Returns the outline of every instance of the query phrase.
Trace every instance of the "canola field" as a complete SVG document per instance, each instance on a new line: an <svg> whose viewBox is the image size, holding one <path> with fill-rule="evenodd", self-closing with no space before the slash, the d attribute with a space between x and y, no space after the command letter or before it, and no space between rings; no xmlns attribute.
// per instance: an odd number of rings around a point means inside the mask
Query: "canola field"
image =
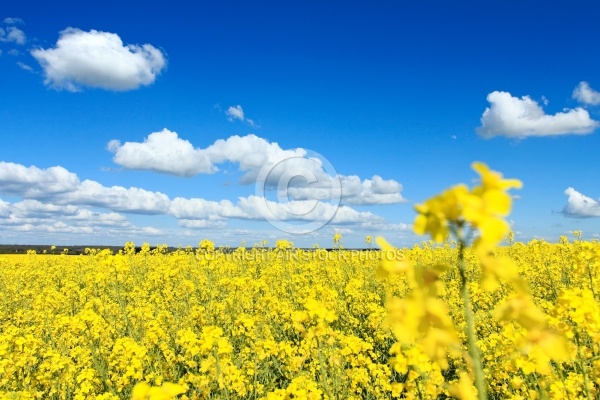
<svg viewBox="0 0 600 400"><path fill-rule="evenodd" d="M106 250L83 256L46 255L0 256L0 398L112 399L130 397L133 386L142 380L159 387L164 381L185 385L187 398L371 398L438 398L459 385L461 354L449 356L445 370L419 346L404 346L389 354L396 340L387 320L386 296L405 297L410 289L405 278L382 279L375 276L385 251L305 250L288 248L290 243L279 242L279 249L238 249L229 253L205 246L166 254L158 249L112 255ZM513 292L502 285L492 292L482 290L478 280L478 261L470 250L465 256L477 336L490 398L597 398L600 394L600 279L597 275L600 243L564 240L558 244L536 241L525 244L517 243L497 249L498 255L511 256L530 287L536 305L546 314L547 324L568 341L568 357L558 362L549 360L554 350L523 343L528 330L514 322L497 321L492 311ZM456 264L459 250L451 242L439 247L428 243L397 252L416 265ZM445 290L440 294L464 343L464 320L455 270L442 274Z"/></svg>
<svg viewBox="0 0 600 400"><path fill-rule="evenodd" d="M580 234L551 243L541 240L515 244L503 218L510 210L509 187L518 187L518 181L507 180L482 165L474 165L482 183L472 189L460 184L416 207L415 232L433 237L409 249L398 249L379 238L379 250L344 250L341 235L334 236L334 250L296 248L289 241L278 241L273 248L262 243L252 248L222 249L209 240L169 253L163 245L153 249L146 243L138 253L130 242L116 255L107 250L91 249L79 256L40 254L0 257L0 399L392 399L478 399L600 399L600 242L581 240Z"/></svg>

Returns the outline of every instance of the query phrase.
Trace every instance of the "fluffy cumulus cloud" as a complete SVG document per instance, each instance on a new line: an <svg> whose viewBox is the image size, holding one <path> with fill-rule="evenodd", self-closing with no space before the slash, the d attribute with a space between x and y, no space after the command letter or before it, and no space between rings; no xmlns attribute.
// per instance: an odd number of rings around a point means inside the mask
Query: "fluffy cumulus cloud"
<svg viewBox="0 0 600 400"><path fill-rule="evenodd" d="M540 105L528 96L523 96L522 98L514 97L508 92L495 91L487 95L487 101L491 104L484 112L481 118L481 125L477 130L480 135L486 138L497 136L504 136L514 138L523 138L531 136L551 136L569 134L588 134L598 127L599 123L591 119L588 111L582 108L568 109L553 115L546 114Z"/></svg>
<svg viewBox="0 0 600 400"><path fill-rule="evenodd" d="M69 216L75 216L81 211L78 206L70 205L63 206L61 205L43 203L39 201L30 199L28 199L15 203L12 207L12 214L21 218L44 218L56 215Z"/></svg>
<svg viewBox="0 0 600 400"><path fill-rule="evenodd" d="M573 188L570 187L563 192L568 196L566 207L564 207L562 211L565 216L579 218L600 217L600 202L584 195Z"/></svg>
<svg viewBox="0 0 600 400"><path fill-rule="evenodd" d="M218 202L195 198L189 199L179 197L172 200L170 214L179 219L186 221L200 220L217 222L222 219L259 220L265 220L265 215L269 214L280 221L318 221L321 215L333 215L332 224L356 224L366 222L382 221L383 219L369 212L360 212L347 206L337 207L328 203L317 203L316 207L314 201L293 201L289 203L281 203L272 201L259 196L252 195L247 197L240 197L235 204L228 200L222 200ZM189 222L185 222L185 227L192 227ZM328 210L332 206L335 210Z"/></svg>
<svg viewBox="0 0 600 400"><path fill-rule="evenodd" d="M372 179L365 179L361 181L358 176L345 176L341 178L342 190L342 201L348 204L355 205L386 204L391 204L400 203L405 201L401 194L402 188L401 184L394 180L385 180L379 176L375 175Z"/></svg>
<svg viewBox="0 0 600 400"><path fill-rule="evenodd" d="M0 194L19 196L24 199L31 199L59 205L81 205L107 208L114 211L147 214L163 214L168 211L170 204L168 196L159 192L153 192L138 188L126 188L118 186L106 187L97 182L89 180L80 181L77 175L59 166L41 169L34 166L26 167L19 164L0 162Z"/></svg>
<svg viewBox="0 0 600 400"><path fill-rule="evenodd" d="M180 176L192 176L203 173L212 173L215 169L206 152L200 149L195 149L189 141L179 138L177 133L165 129L161 131L150 134L143 143L127 142L121 145L120 141L114 140L108 143L108 149L115 154L112 161L128 169L143 170L148 170Z"/></svg>
<svg viewBox="0 0 600 400"><path fill-rule="evenodd" d="M61 167L51 167L44 169L0 161L0 196L7 195L21 200L11 203L0 198L0 229L5 239L10 238L45 240L46 235L60 233L95 239L99 233L113 239L122 238L128 239L127 235L151 236L164 235L164 231L151 227L136 227L122 214L169 215L176 219L179 226L188 229L223 229L230 220L265 221L270 218L287 222L313 222L322 220L334 226L361 227L368 229L384 229L389 224L382 218L369 212L360 212L348 206L313 199L278 202L259 195L238 198L235 202L229 200L211 201L199 198L170 198L165 194L135 187L107 186L93 180L80 180L77 175ZM351 197L356 199L377 195L392 195L402 188L397 183L377 177L362 182L358 177L344 177L342 181L352 182L347 186L353 189ZM267 144L274 151L263 160L275 160L287 151L277 152L277 144ZM217 146L212 150L216 160L227 147ZM249 140L259 147L263 145L260 138L254 137ZM246 167L252 169L256 162L244 160ZM230 157L241 160L246 154L242 152ZM365 200L354 202L363 205Z"/></svg>
<svg viewBox="0 0 600 400"><path fill-rule="evenodd" d="M59 204L68 204L85 205L104 208L120 212L151 215L156 214L165 214L168 210L170 206L170 201L168 196L162 193L149 191L139 188L133 187L127 188L119 186L106 187L97 182L89 180L85 180L73 191L55 196L53 200Z"/></svg>
<svg viewBox="0 0 600 400"><path fill-rule="evenodd" d="M300 201L309 199L328 200L340 195L345 204L356 205L391 204L403 202L402 185L394 180L385 180L379 176L362 180L356 176L340 176L326 161L301 148L293 149L283 149L277 144L252 134L240 137L236 135L225 139L219 139L206 148L195 148L190 142L179 137L177 133L164 129L151 134L142 142L127 142L123 144L116 140L108 142L108 149L114 153L113 161L117 164L129 169L146 170L186 177L218 171L218 165L229 162L236 164L243 173L240 180L241 184L256 184L259 180L265 191L278 191L280 196ZM262 196L267 193L257 193Z"/></svg>
<svg viewBox="0 0 600 400"><path fill-rule="evenodd" d="M573 90L573 98L584 104L589 105L596 105L600 104L600 92L593 90L590 86L588 82L583 81Z"/></svg>
<svg viewBox="0 0 600 400"><path fill-rule="evenodd" d="M27 198L42 198L75 190L80 183L79 179L76 174L70 172L59 166L52 167L45 169L40 169L34 166L26 167L19 164L0 162L0 193L18 195Z"/></svg>
<svg viewBox="0 0 600 400"><path fill-rule="evenodd" d="M76 214L69 217L68 219L80 223L91 224L103 226L116 226L127 227L131 226L130 222L121 214L113 212L106 213L102 213L94 211L87 209L79 209Z"/></svg>
<svg viewBox="0 0 600 400"><path fill-rule="evenodd" d="M339 176L333 177L319 171L315 175L305 173L302 175L314 177L315 182L309 182L308 179L296 182L290 181L290 186L285 186L280 189L279 197L300 200L315 199L326 201L333 200L337 181L341 191L341 202L345 204L356 205L395 204L406 201L401 195L402 185L394 180L385 180L376 175L371 179L366 179L362 180L357 176Z"/></svg>
<svg viewBox="0 0 600 400"><path fill-rule="evenodd" d="M260 179L265 189L284 191L280 195L296 200L305 200L309 199L328 200L335 196L335 192L341 186L342 200L348 204L358 205L399 203L405 200L401 197L402 186L394 180L384 180L378 176L361 181L358 176L340 176L327 161L301 148L284 150L277 144L253 135L241 136L233 136L225 140L218 140L205 150L214 165L225 162L237 163L244 174L241 179L241 184L254 184Z"/></svg>
<svg viewBox="0 0 600 400"><path fill-rule="evenodd" d="M93 30L87 32L74 28L68 28L61 32L55 47L47 49L35 49L31 51L32 56L39 62L44 71L46 84L50 87L72 91L76 91L84 87L89 87L120 91L130 90L152 84L166 65L166 60L164 55L160 50L149 44L137 45L125 45L118 34Z"/></svg>
<svg viewBox="0 0 600 400"><path fill-rule="evenodd" d="M17 242L22 241L29 244L35 242L46 243L57 239L57 234L63 234L68 236L58 236L58 238L76 237L97 244L99 235L107 235L113 238L121 238L128 239L131 234L155 236L151 233L154 228L150 227L138 227L129 222L123 215L113 212L106 213L92 210L88 207L82 207L71 205L59 205L36 200L26 199L11 204L0 199L0 229L3 238L12 238Z"/></svg>
<svg viewBox="0 0 600 400"><path fill-rule="evenodd" d="M229 162L238 164L241 171L245 172L241 179L241 184L254 184L260 172L264 168L270 170L276 165L284 161L298 162L305 157L306 151L303 149L284 150L276 143L272 143L267 140L252 134L241 137L236 135L232 136L227 139L220 139L216 141L205 150L212 163L219 164Z"/></svg>

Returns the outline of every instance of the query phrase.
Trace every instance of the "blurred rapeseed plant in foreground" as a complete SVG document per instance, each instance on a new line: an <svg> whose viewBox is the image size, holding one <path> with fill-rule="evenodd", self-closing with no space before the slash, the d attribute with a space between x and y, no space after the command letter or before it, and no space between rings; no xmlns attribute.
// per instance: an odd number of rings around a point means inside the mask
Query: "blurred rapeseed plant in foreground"
<svg viewBox="0 0 600 400"><path fill-rule="evenodd" d="M494 313L499 321L515 321L528 331L526 345L536 347L546 358L542 358L542 363L548 359L563 361L568 358L566 343L548 328L545 315L534 303L526 283L519 276L516 265L508 258L501 259L494 256L494 249L510 232L508 224L503 218L511 212L512 199L507 190L522 187L522 183L515 179L504 179L500 173L490 170L484 163L476 162L471 166L480 176L480 183L472 188L460 183L414 207L418 214L413 227L416 234L430 234L435 242L444 242L450 234L458 243L457 265L465 324L464 331L467 340L468 354L463 365L467 365L474 375L475 391L470 383L465 368L459 368L460 382L450 387L450 392L460 398L472 398L487 399L487 385L480 352L465 260L465 250L471 245L481 267L480 285L483 290L492 292L499 288L501 279L506 281L515 291ZM381 267L387 273L405 274L412 291L403 298L393 298L387 303L392 328L400 346L420 342L424 352L443 370L448 369L447 355L460 356L460 342L446 304L438 297L446 291L440 275L453 267L445 263L436 263L426 268L404 260L384 260ZM380 238L379 243L386 253L392 248L386 241ZM400 349L392 347L392 352L398 353Z"/></svg>

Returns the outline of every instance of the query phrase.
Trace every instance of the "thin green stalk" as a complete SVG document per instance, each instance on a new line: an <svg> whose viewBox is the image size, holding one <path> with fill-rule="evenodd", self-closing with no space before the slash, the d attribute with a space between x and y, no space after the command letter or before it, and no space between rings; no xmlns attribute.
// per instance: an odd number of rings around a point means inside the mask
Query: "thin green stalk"
<svg viewBox="0 0 600 400"><path fill-rule="evenodd" d="M578 359L580 366L584 379L584 387L587 400L588 399L592 399L590 388L590 384L586 367L581 350L581 346L579 333L575 331L575 336L577 347L577 351Z"/></svg>
<svg viewBox="0 0 600 400"><path fill-rule="evenodd" d="M567 400L571 400L568 389L566 383L562 367L560 364L555 367L555 371L557 372L560 379L563 385L563 387L565 391Z"/></svg>
<svg viewBox="0 0 600 400"><path fill-rule="evenodd" d="M464 255L464 251L465 245L463 241L459 239L459 254L458 258L459 270L461 281L461 287L460 289L463 301L464 312L466 324L466 332L470 356L471 356L473 368L475 376L475 383L478 393L478 398L481 400L485 400L488 398L484 373L481 362L481 358L479 350L477 346L474 319L471 309L471 305L465 268Z"/></svg>
<svg viewBox="0 0 600 400"><path fill-rule="evenodd" d="M556 288L556 286L550 270L548 266L549 262L547 260L544 264L546 272L547 275L550 282L554 298L553 296L553 299L551 299L555 301L558 297L558 291Z"/></svg>
<svg viewBox="0 0 600 400"><path fill-rule="evenodd" d="M588 276L590 283L590 288L595 299L599 299L598 298L596 295L594 287L594 283L591 268L590 263L588 260L587 267Z"/></svg>

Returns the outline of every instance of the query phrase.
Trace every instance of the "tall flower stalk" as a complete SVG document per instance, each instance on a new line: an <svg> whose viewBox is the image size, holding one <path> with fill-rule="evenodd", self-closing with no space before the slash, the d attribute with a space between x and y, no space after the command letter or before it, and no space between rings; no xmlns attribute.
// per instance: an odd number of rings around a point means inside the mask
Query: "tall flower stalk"
<svg viewBox="0 0 600 400"><path fill-rule="evenodd" d="M464 314L466 325L465 332L467 337L467 341L475 378L475 386L477 389L479 399L487 399L487 391L485 377L481 361L481 357L479 349L477 345L477 338L474 317L471 308L471 304L468 286L464 257L465 242L459 238L458 245L459 245L458 262L458 266L460 278L460 291L463 302Z"/></svg>
<svg viewBox="0 0 600 400"><path fill-rule="evenodd" d="M493 249L509 232L509 225L503 218L509 214L512 204L512 197L507 193L509 189L522 187L522 183L515 179L503 179L501 174L490 170L484 163L476 162L471 165L480 176L480 184L470 189L464 184L457 185L415 207L418 214L415 220L414 229L417 234L430 234L435 241L444 241L451 232L458 240L458 265L466 326L466 335L479 399L487 399L487 391L480 353L477 343L477 335L472 311L464 260L464 250L470 244L467 238L474 234L478 235L472 244L482 264L484 286L495 287L502 274L497 267L497 262L491 255ZM471 230L466 236L465 229Z"/></svg>
<svg viewBox="0 0 600 400"><path fill-rule="evenodd" d="M490 170L485 164L477 162L471 166L480 176L480 184L470 189L464 184L457 185L415 206L417 213L413 230L418 234L430 234L434 241L443 242L451 233L458 240L458 270L460 278L460 290L463 302L463 310L466 324L465 331L478 399L487 399L486 383L480 353L477 344L476 328L472 310L464 259L465 249L472 245L481 263L482 269L482 286L489 291L498 287L500 278L518 282L518 275L513 264L499 266L499 261L495 259L492 252L495 247L509 233L509 224L503 219L511 211L512 199L507 190L513 188L521 188L521 182L514 179L503 179L501 174ZM406 344L416 340L427 344L426 348L431 348L432 341L437 345L434 353L439 359L457 345L452 323L448 315L446 306L437 296L438 289L443 287L440 275L443 269L436 265L430 269L416 268L403 260L385 260L381 269L384 273L406 273L413 288L412 294L406 299L395 299L388 308L393 329L399 342ZM461 377L461 382L456 389L460 397L470 397L464 390L466 382ZM417 314L406 312L408 305L425 311ZM405 335L411 326L420 326L420 332L413 329L413 335ZM386 252L390 245L380 238L379 242ZM437 332L433 341L432 332ZM442 361L442 365L447 366L447 362Z"/></svg>

